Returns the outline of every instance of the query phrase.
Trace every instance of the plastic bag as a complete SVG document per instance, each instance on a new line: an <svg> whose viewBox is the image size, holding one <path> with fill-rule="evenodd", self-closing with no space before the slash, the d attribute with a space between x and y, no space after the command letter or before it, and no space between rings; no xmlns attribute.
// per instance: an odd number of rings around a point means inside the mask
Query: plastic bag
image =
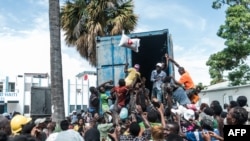
<svg viewBox="0 0 250 141"><path fill-rule="evenodd" d="M119 46L124 47L126 47L134 51L135 52L139 52L140 40L141 39L136 38L132 39L123 33L120 41Z"/></svg>
<svg viewBox="0 0 250 141"><path fill-rule="evenodd" d="M188 109L184 112L183 116L185 120L186 119L188 122L190 119L194 120L195 118L195 114L193 110L189 109Z"/></svg>
<svg viewBox="0 0 250 141"><path fill-rule="evenodd" d="M171 111L172 113L180 115L181 115L185 114L183 113L188 109L184 107L185 106L180 105L179 104L178 109L173 109L172 107Z"/></svg>
<svg viewBox="0 0 250 141"><path fill-rule="evenodd" d="M128 112L127 108L124 108L124 106L121 110L119 115L122 120L127 118L128 116Z"/></svg>

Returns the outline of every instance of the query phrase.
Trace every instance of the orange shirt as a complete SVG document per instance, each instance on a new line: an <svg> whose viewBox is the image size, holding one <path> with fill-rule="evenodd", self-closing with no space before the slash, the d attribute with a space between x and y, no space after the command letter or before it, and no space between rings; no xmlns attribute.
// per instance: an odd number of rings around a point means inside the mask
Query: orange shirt
<svg viewBox="0 0 250 141"><path fill-rule="evenodd" d="M195 86L191 77L187 71L184 72L186 73L183 73L180 77L179 83L183 84L184 85L186 90L193 88L195 88Z"/></svg>

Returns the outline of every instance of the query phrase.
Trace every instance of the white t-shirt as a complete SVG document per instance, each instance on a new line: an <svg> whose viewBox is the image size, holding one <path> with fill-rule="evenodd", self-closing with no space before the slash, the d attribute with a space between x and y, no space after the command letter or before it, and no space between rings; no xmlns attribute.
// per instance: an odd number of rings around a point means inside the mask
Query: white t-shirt
<svg viewBox="0 0 250 141"><path fill-rule="evenodd" d="M67 129L69 130L54 133L50 134L48 138L47 137L46 141L70 141L68 140L77 141L84 141L83 137L77 132L72 129Z"/></svg>

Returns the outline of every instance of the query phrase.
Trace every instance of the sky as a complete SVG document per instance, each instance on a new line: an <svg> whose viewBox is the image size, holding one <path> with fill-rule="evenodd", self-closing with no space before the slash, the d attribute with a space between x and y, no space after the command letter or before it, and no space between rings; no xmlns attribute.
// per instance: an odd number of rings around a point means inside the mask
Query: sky
<svg viewBox="0 0 250 141"><path fill-rule="evenodd" d="M225 17L225 8L216 10L211 8L212 0L192 0L192 2L185 0L135 0L134 3L135 7L134 11L139 17L138 23L134 32L141 32L168 29L173 38L174 59L190 73L195 83L202 83L208 86L211 80L209 74L209 69L206 65L206 62L211 54L221 51L224 47L224 40L216 35L220 25L224 23ZM25 73L50 73L50 46L49 31L48 8L48 0L0 0L0 71L0 75L3 76L17 75ZM80 72L96 70L95 68L90 66L88 62L79 55L75 48L66 46L64 41L63 30L62 33L61 43L62 53L63 75L64 80L73 77ZM176 79L180 76L176 73ZM59 1L63 4L64 0Z"/></svg>

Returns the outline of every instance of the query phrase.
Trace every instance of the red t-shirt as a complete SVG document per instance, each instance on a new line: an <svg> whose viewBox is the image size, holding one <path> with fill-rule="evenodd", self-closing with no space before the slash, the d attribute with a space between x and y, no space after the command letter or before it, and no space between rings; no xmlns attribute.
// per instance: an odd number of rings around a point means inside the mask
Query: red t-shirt
<svg viewBox="0 0 250 141"><path fill-rule="evenodd" d="M118 98L118 102L117 100L119 106L123 107L124 106L125 106L126 95L128 91L128 88L125 86L121 86L123 87L116 86L115 88L114 86L114 91L116 94Z"/></svg>

